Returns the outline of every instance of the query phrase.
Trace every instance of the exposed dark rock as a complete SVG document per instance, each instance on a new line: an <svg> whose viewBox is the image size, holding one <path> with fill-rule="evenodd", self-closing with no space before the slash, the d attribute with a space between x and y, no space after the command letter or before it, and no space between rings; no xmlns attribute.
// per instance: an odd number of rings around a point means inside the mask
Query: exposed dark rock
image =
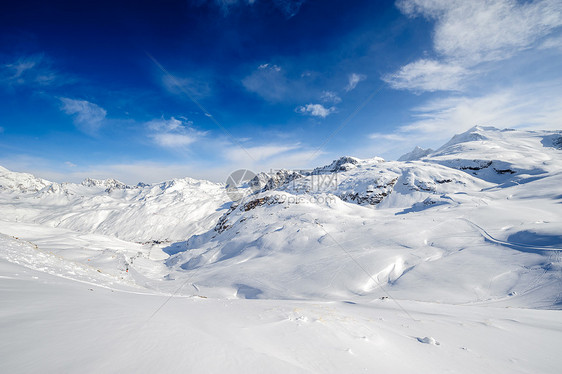
<svg viewBox="0 0 562 374"><path fill-rule="evenodd" d="M515 174L516 172L516 171L509 169L498 169L494 168L495 171L499 174Z"/></svg>
<svg viewBox="0 0 562 374"><path fill-rule="evenodd" d="M458 168L461 170L469 170L476 171L484 169L489 167L492 165L492 161L480 161L474 160L473 162L477 163L477 165L475 166L462 166Z"/></svg>
<svg viewBox="0 0 562 374"><path fill-rule="evenodd" d="M356 167L360 160L354 157L348 156L344 156L336 160L335 160L329 165L313 169L313 174L328 173L332 173L340 171L347 171L352 169Z"/></svg>

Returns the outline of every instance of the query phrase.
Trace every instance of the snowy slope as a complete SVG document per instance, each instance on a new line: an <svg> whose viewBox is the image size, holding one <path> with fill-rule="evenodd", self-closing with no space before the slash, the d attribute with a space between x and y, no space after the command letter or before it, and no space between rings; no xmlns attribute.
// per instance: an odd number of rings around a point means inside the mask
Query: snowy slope
<svg viewBox="0 0 562 374"><path fill-rule="evenodd" d="M325 298L363 296L382 297L388 291L399 298L454 303L502 302L513 305L549 308L561 308L562 272L560 250L562 246L562 213L559 209L562 159L560 150L542 145L541 141L552 134L473 128L468 133L457 136L444 147L420 161L404 162L385 162L380 159L352 161L345 168L328 166L321 169L322 173L293 178L273 189L267 189L232 207L219 221L215 229L189 240L185 251L174 255L166 263L177 270L197 271L194 282L200 287L230 286L233 295L251 298ZM473 164L475 158L497 165L508 165L515 173L504 173L493 168L484 174L461 166ZM337 172L320 188L319 178Z"/></svg>
<svg viewBox="0 0 562 374"><path fill-rule="evenodd" d="M260 300L254 302L194 297L174 297L152 318L153 313L167 301L167 297L98 287L69 280L0 260L2 307L0 354L0 371L4 373L100 373L136 372L143 373L166 372L244 373L253 372L283 373L442 372L457 368L456 372L556 373L559 368L557 357L561 332L559 312L499 308L465 307L409 302L401 304L410 312L411 319L391 302L378 300L357 303ZM13 245L0 237L1 246Z"/></svg>
<svg viewBox="0 0 562 374"><path fill-rule="evenodd" d="M0 190L0 202L2 209L14 221L45 224L54 227L68 228L76 231L109 235L122 239L136 242L185 240L190 236L207 230L214 225L228 201L223 185L188 178L178 179L151 185L128 186L114 179L102 180L87 179L81 184L62 183L58 184L35 178L28 174L10 172L3 168L0 172L0 180L5 188Z"/></svg>
<svg viewBox="0 0 562 374"><path fill-rule="evenodd" d="M496 183L524 183L547 175L561 172L559 145L562 138L562 132L546 131L528 132L508 129L502 130L490 127L482 127L476 126L465 133L454 136L449 142L427 157L428 160L465 171L486 180Z"/></svg>
<svg viewBox="0 0 562 374"><path fill-rule="evenodd" d="M269 372L486 372L557 373L562 362L557 352L562 336L562 131L530 132L477 127L457 136L436 151L413 153L399 161L343 157L313 170L283 170L270 174L262 173L247 185L250 195L240 201L230 202L223 185L186 178L150 185L128 186L116 180L86 180L83 184L55 183L0 168L0 291L1 334L8 337L0 347L0 372L155 372L252 372L259 368Z"/></svg>
<svg viewBox="0 0 562 374"><path fill-rule="evenodd" d="M41 247L15 238L0 236L1 311L0 329L4 338L0 343L0 371L8 373L83 372L170 372L243 373L261 371L276 373L332 373L389 372L396 373L456 371L463 372L557 373L560 365L558 352L562 326L560 312L526 309L496 307L492 305L459 306L401 300L399 305L392 301L369 298L354 302L336 301L244 300L177 295L173 298L122 284L114 278L50 255L41 256ZM23 257L10 255L21 252Z"/></svg>
<svg viewBox="0 0 562 374"><path fill-rule="evenodd" d="M0 190L6 192L36 192L50 185L49 181L39 178L27 173L19 173L13 172L1 166L0 167Z"/></svg>
<svg viewBox="0 0 562 374"><path fill-rule="evenodd" d="M128 186L116 180L99 181L88 179L80 185L51 183L34 192L7 189L0 195L7 234L22 235L10 229L10 221L70 230L77 233L95 233L154 246L166 260L154 266L163 271L160 276L177 283L189 278L193 289L209 288L218 295L251 298L316 298L384 296L387 288L402 298L453 303L472 303L484 301L505 301L515 305L556 309L562 305L559 249L562 241L559 186L562 181L561 152L557 147L560 132L527 132L476 127L455 137L441 148L417 161L385 161L380 158L362 160L352 157L343 157L326 166L309 171L280 171L273 175L260 174L254 183L261 183L261 191L231 205L222 185L185 178L148 186ZM21 185L20 180L33 180L32 176L4 171L13 181L11 185ZM436 289L432 293L419 292L419 287ZM473 165L489 165L477 170ZM105 256L116 256L110 250ZM150 265L137 272L146 272Z"/></svg>

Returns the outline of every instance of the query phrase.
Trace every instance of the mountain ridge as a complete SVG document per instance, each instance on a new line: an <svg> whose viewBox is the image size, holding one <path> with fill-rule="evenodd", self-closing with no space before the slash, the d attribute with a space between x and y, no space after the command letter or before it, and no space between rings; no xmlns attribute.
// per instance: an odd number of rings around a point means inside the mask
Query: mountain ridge
<svg viewBox="0 0 562 374"><path fill-rule="evenodd" d="M388 292L398 299L451 304L487 304L525 308L562 309L562 242L562 220L560 186L562 182L562 151L556 147L561 132L505 130L476 127L454 137L447 145L415 161L387 161L376 157L364 160L345 156L317 169L294 171L285 170L260 174L255 186L244 182L240 188L241 200L233 201L224 185L187 178L128 188L114 180L79 184L49 184L41 189L0 189L0 205L5 215L0 220L0 226L28 232L56 232L72 239L57 254L73 253L77 261L86 261L82 243L89 234L102 244L91 245L102 250L86 250L102 270L154 291L184 286L211 297L324 300L357 300L384 298ZM21 178L41 186L47 183L25 173ZM54 239L49 237L44 241L49 245ZM114 244L104 246L106 240Z"/></svg>
<svg viewBox="0 0 562 374"><path fill-rule="evenodd" d="M322 197L339 199L345 202L382 209L391 208L416 210L442 204L449 205L453 202L447 194L463 191L469 195L495 186L519 183L524 183L562 171L561 164L555 160L560 154L557 145L562 136L560 131L538 131L531 132L476 126L458 135L437 150L407 161L386 161L379 157L363 160L349 156L340 157L329 164L310 171L280 171L273 174L261 173L250 183L251 191L247 191L251 198L267 191L271 193L288 193L293 199ZM0 171L0 191L28 195L50 207L48 212L40 209L16 214L18 219L88 232L114 235L122 239L142 242L151 241L173 241L185 239L215 227L221 216L228 212L231 202L222 184L187 177L151 184L127 185L115 179L102 180L87 178L80 184L50 182L27 173L12 172L2 167ZM135 222L151 223L140 230L128 222L135 216ZM167 227L156 219L160 215L171 219ZM2 199L5 205L11 200L9 196ZM120 226L119 230L110 228Z"/></svg>

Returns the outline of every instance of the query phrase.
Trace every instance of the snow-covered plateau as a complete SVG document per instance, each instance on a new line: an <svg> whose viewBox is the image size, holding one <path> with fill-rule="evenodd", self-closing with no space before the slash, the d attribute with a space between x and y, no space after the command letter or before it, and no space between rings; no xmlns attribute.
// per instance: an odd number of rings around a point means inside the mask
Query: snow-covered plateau
<svg viewBox="0 0 562 374"><path fill-rule="evenodd" d="M119 181L86 179L82 184L54 183L29 174L0 169L0 373L139 373L354 373L359 372L560 373L562 358L562 131L523 131L476 126L436 150L416 148L396 161L343 157L313 170L262 172L244 186L245 198L232 202L225 185L186 178L154 184L127 185Z"/></svg>

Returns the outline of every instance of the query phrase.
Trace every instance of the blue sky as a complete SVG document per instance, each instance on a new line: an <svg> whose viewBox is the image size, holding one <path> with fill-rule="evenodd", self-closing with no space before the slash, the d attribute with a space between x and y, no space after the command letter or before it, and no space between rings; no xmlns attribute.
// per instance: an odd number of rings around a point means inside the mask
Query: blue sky
<svg viewBox="0 0 562 374"><path fill-rule="evenodd" d="M394 159L417 145L436 148L454 134L476 125L533 129L561 129L562 125L562 4L560 0L513 1L415 0L383 1L281 0L103 1L19 1L0 4L0 164L13 170L31 172L55 181L79 181L87 176L99 178L114 177L129 183L150 182L185 176L223 181L231 171L244 167L256 171L274 168L305 168L323 165L342 155Z"/></svg>

